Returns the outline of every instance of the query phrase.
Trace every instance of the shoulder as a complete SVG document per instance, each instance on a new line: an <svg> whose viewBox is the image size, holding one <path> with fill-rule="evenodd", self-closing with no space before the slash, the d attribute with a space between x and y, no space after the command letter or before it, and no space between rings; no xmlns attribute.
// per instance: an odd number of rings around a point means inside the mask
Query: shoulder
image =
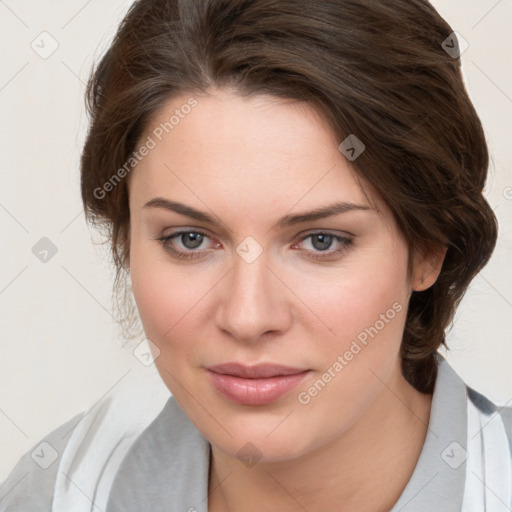
<svg viewBox="0 0 512 512"><path fill-rule="evenodd" d="M109 393L86 410L51 432L24 454L0 489L0 512L38 512L49 511L53 508L60 510L90 510L91 500L88 496L93 496L98 509L104 510L111 482L124 456L140 433L151 423L161 410L169 396L169 392L157 375L156 371L130 370L117 385L115 392Z"/></svg>
<svg viewBox="0 0 512 512"><path fill-rule="evenodd" d="M500 406L494 403L485 396L468 386L468 397L479 410L488 415L490 420L494 418L500 418L503 423L507 436L512 457L512 408L508 407Z"/></svg>
<svg viewBox="0 0 512 512"><path fill-rule="evenodd" d="M438 362L438 371L436 381L436 388L438 388L438 401L450 404L445 412L450 411L450 415L444 414L450 418L451 423L457 422L463 429L468 429L468 414L471 405L482 417L484 422L484 426L489 425L494 433L505 430L502 438L506 437L512 458L512 408L501 406L491 400L465 383L455 370L440 353L436 354ZM485 428L478 428L479 433Z"/></svg>
<svg viewBox="0 0 512 512"><path fill-rule="evenodd" d="M55 484L59 465L59 459L63 452L74 428L82 420L84 412L78 414L68 421L51 432L28 450L20 459L5 481L0 486L0 512L16 512L20 511L29 512L35 511L39 512L51 510Z"/></svg>
<svg viewBox="0 0 512 512"><path fill-rule="evenodd" d="M109 393L90 407L53 431L23 455L7 479L0 487L0 512L39 512L48 511L55 507L59 510L90 510L92 495L97 509L106 510L110 489L120 468L124 467L123 461L128 454L141 455L139 450L130 450L139 437L159 415L168 401L168 405L160 419L136 446L162 461L172 457L159 457L165 444L165 435L175 431L172 458L186 461L188 449L197 437L198 432L189 439L192 429L186 417L171 397L169 391L154 368L141 367L129 370L117 383L115 392Z"/></svg>

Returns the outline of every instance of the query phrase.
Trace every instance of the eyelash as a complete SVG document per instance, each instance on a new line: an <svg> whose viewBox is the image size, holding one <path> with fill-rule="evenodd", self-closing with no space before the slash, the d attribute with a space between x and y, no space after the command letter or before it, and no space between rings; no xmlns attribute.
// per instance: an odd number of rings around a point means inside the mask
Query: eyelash
<svg viewBox="0 0 512 512"><path fill-rule="evenodd" d="M329 258L337 254L342 254L353 244L353 240L351 238L340 236L328 231L315 231L307 234L298 241L300 243L313 236L318 235L325 235L331 237L340 243L341 247L337 249L328 251L317 251L316 253L306 254L306 257L315 260L321 260ZM186 251L179 251L171 247L169 243L172 239L177 238L183 235L192 233L201 235L210 238L207 234L199 230L188 230L174 233L171 235L159 237L155 240L159 241L163 248L174 257L178 259L185 259L192 260L201 258L201 255L195 256L201 252L192 250Z"/></svg>

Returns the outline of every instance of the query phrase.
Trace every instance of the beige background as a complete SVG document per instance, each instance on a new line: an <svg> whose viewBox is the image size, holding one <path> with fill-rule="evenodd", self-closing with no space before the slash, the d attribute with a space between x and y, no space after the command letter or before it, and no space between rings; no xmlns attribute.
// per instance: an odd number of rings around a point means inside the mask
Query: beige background
<svg viewBox="0 0 512 512"><path fill-rule="evenodd" d="M78 161L87 123L83 105L84 85L93 61L103 53L130 1L68 0L6 0L0 2L0 31L2 35L0 81L0 223L2 263L0 267L1 348L0 378L0 480L4 479L17 459L51 430L112 391L127 373L141 364L131 351L120 347L119 332L110 315L111 272L102 247L93 245L81 211L78 182ZM480 276L475 279L462 304L449 339L452 348L447 357L466 382L499 403L512 402L512 232L512 145L509 140L512 129L512 34L510 28L512 5L511 0L436 0L432 3L470 45L463 55L463 69L467 86L485 127L493 160L487 194L502 227L495 256ZM42 237L50 238L58 252L44 264L31 251ZM53 54L43 59L38 53L48 52L58 44Z"/></svg>

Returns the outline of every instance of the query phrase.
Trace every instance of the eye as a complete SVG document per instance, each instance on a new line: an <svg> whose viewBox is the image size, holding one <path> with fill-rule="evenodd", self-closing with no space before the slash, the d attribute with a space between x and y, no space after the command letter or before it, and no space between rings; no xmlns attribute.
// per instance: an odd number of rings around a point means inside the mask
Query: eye
<svg viewBox="0 0 512 512"><path fill-rule="evenodd" d="M157 238L165 250L173 257L180 259L198 259L204 257L209 249L198 250L204 245L206 239L211 239L206 233L198 230L184 230ZM352 245L353 240L345 236L341 236L331 232L321 231L308 234L300 239L299 243L295 244L292 248L310 239L310 244L313 248L302 251L307 258L318 260L332 258L333 256L340 255L346 251ZM334 249L328 250L335 244L338 246ZM216 243L214 248L222 245Z"/></svg>
<svg viewBox="0 0 512 512"><path fill-rule="evenodd" d="M181 259L197 259L203 257L207 251L205 250L195 250L202 246L205 240L210 238L206 233L196 230L188 230L174 233L157 238L165 250L174 257ZM180 244L183 249L177 248ZM217 244L218 247L221 244Z"/></svg>
<svg viewBox="0 0 512 512"><path fill-rule="evenodd" d="M305 256L309 258L318 260L331 258L332 256L339 255L347 251L349 247L353 244L353 240L345 236L341 236L331 232L321 231L318 232L310 233L300 239L300 243L310 239L310 245L314 248L311 250L307 250ZM334 244L337 244L337 248L329 250Z"/></svg>

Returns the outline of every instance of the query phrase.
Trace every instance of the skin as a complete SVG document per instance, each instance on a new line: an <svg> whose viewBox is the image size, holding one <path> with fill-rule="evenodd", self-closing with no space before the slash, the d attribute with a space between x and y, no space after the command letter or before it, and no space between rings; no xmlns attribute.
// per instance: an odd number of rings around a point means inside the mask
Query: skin
<svg viewBox="0 0 512 512"><path fill-rule="evenodd" d="M408 249L388 208L366 183L363 190L349 162L338 149L340 141L311 105L261 95L244 98L231 91L212 89L206 95L194 95L199 104L138 164L129 178L130 230L130 269L133 292L147 336L161 352L155 361L160 375L186 414L211 444L208 510L261 511L329 510L388 511L398 499L411 476L424 443L432 398L415 390L401 375L399 353L410 292L429 288L437 279L444 253L438 250L416 259L412 275L407 273ZM214 388L205 367L235 360L247 365L270 362L311 370L299 387L271 404L254 406L232 403ZM359 333L371 326L397 302L402 308L307 405L299 402L298 393L311 387L351 345ZM340 200L369 207L284 228L273 227L282 216L312 210ZM218 223L213 225L161 208L143 206L155 197L178 201L213 215ZM175 258L158 239L186 229L207 234L197 249L178 236L166 245L199 257L189 260ZM326 251L343 249L339 254L314 260L307 255L322 255L321 243L307 234L324 230L353 240L345 249L334 238ZM186 95L169 100L149 124L142 141L192 96ZM236 253L237 246L250 235L264 251L250 264ZM237 452L249 442L262 457L250 467L237 457Z"/></svg>

